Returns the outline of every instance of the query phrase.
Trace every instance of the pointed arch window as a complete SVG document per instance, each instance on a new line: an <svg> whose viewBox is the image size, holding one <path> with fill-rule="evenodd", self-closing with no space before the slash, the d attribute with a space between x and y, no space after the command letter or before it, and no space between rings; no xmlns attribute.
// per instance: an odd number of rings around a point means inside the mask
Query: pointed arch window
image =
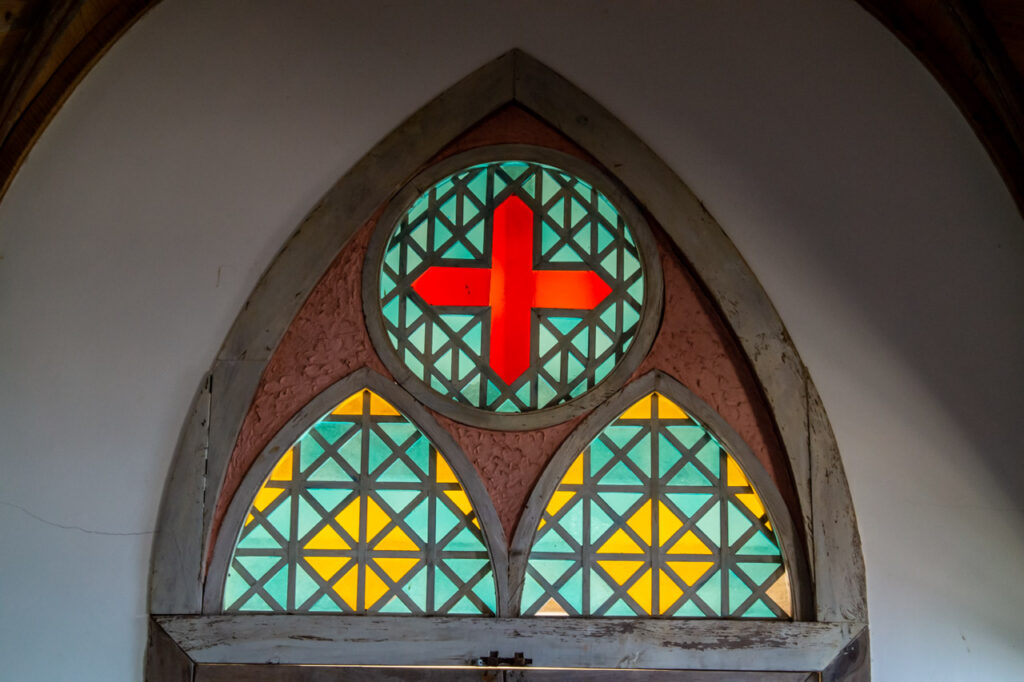
<svg viewBox="0 0 1024 682"><path fill-rule="evenodd" d="M668 167L596 102L539 63L515 51L482 68L416 113L341 179L297 230L247 302L196 397L164 495L153 556L148 679L196 682L235 679L304 679L312 666L393 666L447 666L442 679L478 679L467 666L524 651L536 664L565 668L630 668L631 679L648 679L642 669L740 671L737 678L802 682L826 670L830 680L861 673L868 636L859 543L844 476L821 403L771 304L722 231ZM727 420L671 377L681 377L725 410ZM587 679L619 679L620 672L586 671ZM392 679L361 667L353 679Z"/></svg>
<svg viewBox="0 0 1024 682"><path fill-rule="evenodd" d="M544 616L651 616L701 618L789 618L792 610L790 586L782 553L766 508L737 459L696 419L666 395L654 390L627 407L571 460L543 508L531 546L522 587L521 614Z"/></svg>
<svg viewBox="0 0 1024 682"><path fill-rule="evenodd" d="M281 456L254 496L234 547L226 576L222 606L225 612L267 611L301 613L459 614L492 615L496 608L496 586L480 522L466 491L446 459L419 428L382 397L366 388L347 397L320 419Z"/></svg>

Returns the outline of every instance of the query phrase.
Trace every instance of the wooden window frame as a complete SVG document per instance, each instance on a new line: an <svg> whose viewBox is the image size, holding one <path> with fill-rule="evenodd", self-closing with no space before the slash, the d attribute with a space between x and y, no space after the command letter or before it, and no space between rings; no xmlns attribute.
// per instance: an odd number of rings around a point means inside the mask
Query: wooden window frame
<svg viewBox="0 0 1024 682"><path fill-rule="evenodd" d="M365 668L346 678L344 666L354 661L373 666L466 665L482 654L480 641L508 656L514 651L532 652L535 666L616 668L611 679L657 679L659 673L626 670L665 669L690 671L686 679L866 680L870 678L864 565L853 507L835 440L820 398L771 302L725 233L673 171L607 110L555 72L520 51L512 51L473 72L415 113L377 145L330 190L298 228L253 291L195 396L165 487L153 549L149 600L150 634L145 676L151 681L341 679L372 679ZM303 301L352 234L448 142L494 111L513 103L535 113L609 169L666 232L706 288L744 352L772 410L793 477L802 517L793 520L802 540L808 578L797 583L810 591L794 622L715 620L486 618L221 614L214 596L217 571L207 571L214 514L235 440L267 363ZM435 674L423 669L394 669L390 679L426 679ZM573 679L571 672L530 670L523 679ZM460 679L459 671L443 670L438 679ZM500 673L508 680L523 673L514 670Z"/></svg>

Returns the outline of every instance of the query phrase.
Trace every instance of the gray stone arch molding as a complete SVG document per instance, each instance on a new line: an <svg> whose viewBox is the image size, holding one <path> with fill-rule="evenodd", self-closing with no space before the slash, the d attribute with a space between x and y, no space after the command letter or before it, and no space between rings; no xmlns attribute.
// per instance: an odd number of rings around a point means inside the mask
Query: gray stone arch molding
<svg viewBox="0 0 1024 682"><path fill-rule="evenodd" d="M507 543L495 508L474 466L448 432L441 428L427 410L397 386L372 370L363 368L334 383L315 397L293 416L289 421L271 440L253 463L231 501L220 529L210 563L204 594L204 612L216 612L221 609L224 585L232 553L247 512L258 490L283 453L314 424L346 398L363 389L369 389L389 402L422 432L449 464L469 497L480 523L496 582L498 615L503 615L502 610L507 601Z"/></svg>
<svg viewBox="0 0 1024 682"><path fill-rule="evenodd" d="M723 231L674 172L631 131L594 100L552 70L520 51L512 51L481 67L430 101L381 141L329 190L283 247L250 296L198 390L180 436L162 500L152 554L149 607L153 617L147 667L150 679L190 679L183 671L213 663L351 663L414 665L460 664L480 654L477 636L490 626L493 646L542 647L548 654L534 657L536 665L685 668L711 670L832 670L822 679L865 679L867 609L862 554L851 499L836 444L817 392L767 295ZM794 521L801 530L813 586L810 622L779 623L718 621L675 623L664 633L664 621L633 622L628 637L609 623L539 619L535 625L504 619L407 619L400 630L388 619L349 619L313 616L210 615L204 608L204 577L214 512L232 449L264 368L297 311L340 249L370 217L452 140L491 113L512 102L526 108L563 133L606 169L615 169L616 179L662 226L699 277L739 341L770 404L794 476L802 516ZM572 636L588 637L592 646L572 645ZM418 646L395 646L404 637Z"/></svg>

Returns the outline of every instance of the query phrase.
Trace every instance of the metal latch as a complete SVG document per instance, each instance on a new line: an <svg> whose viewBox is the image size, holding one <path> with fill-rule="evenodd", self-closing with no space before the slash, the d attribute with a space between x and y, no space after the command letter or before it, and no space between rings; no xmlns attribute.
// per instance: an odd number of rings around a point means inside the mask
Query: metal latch
<svg viewBox="0 0 1024 682"><path fill-rule="evenodd" d="M525 658L523 652L515 652L513 657L499 657L499 651L490 651L488 656L477 658L473 665L492 667L501 666L524 667L532 664L532 658Z"/></svg>

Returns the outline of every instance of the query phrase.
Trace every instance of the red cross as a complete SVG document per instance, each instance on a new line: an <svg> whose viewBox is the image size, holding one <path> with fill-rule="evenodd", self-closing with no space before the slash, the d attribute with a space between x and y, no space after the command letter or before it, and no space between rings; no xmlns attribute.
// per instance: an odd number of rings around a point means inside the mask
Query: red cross
<svg viewBox="0 0 1024 682"><path fill-rule="evenodd" d="M531 312L533 308L593 309L611 292L611 288L596 272L576 270L533 270L533 211L519 198L513 195L495 209L493 215L491 268L429 267L413 284L413 288L428 304L438 306L491 306L489 361L491 367L509 386L530 367Z"/></svg>

